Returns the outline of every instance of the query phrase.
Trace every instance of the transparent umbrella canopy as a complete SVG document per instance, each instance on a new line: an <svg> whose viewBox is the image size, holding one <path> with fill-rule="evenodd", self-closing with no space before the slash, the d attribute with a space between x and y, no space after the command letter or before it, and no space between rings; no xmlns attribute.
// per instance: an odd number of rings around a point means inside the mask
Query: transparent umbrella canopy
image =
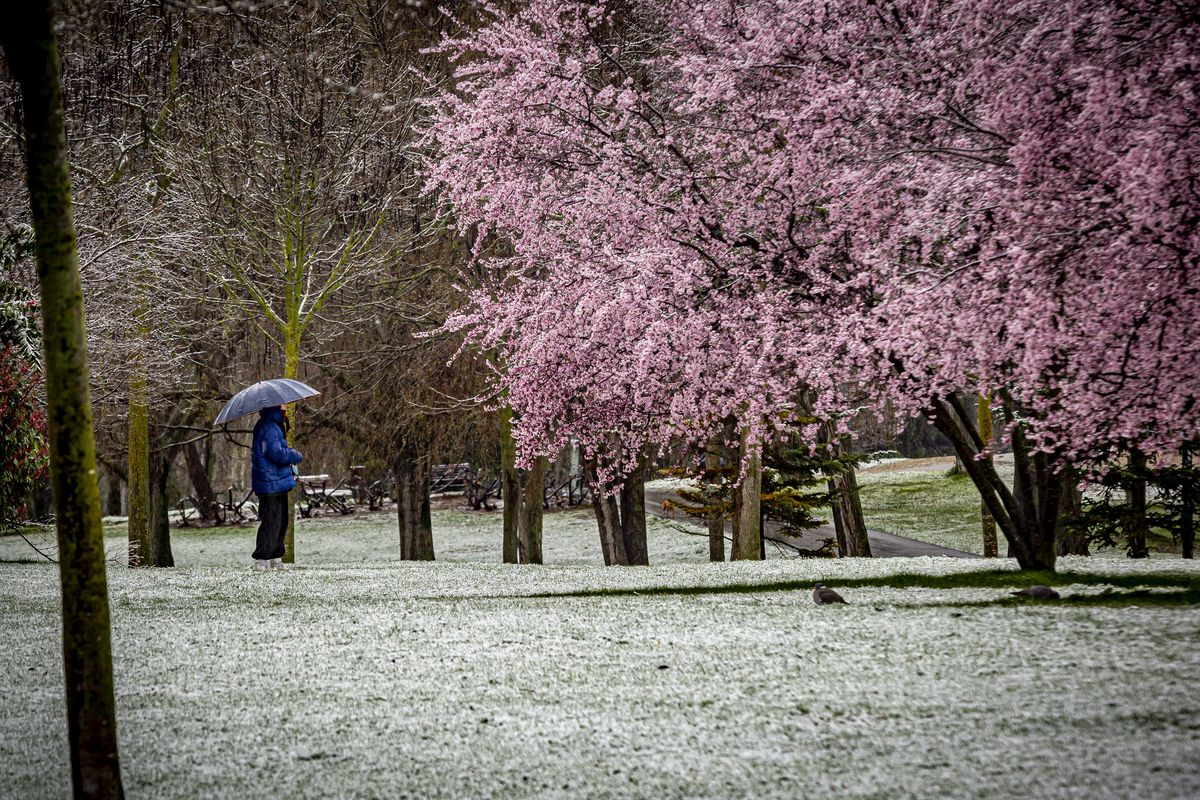
<svg viewBox="0 0 1200 800"><path fill-rule="evenodd" d="M291 403L304 398L319 395L318 391L304 383L293 379L273 379L259 382L241 391L227 402L213 424L218 425L256 412L264 408Z"/></svg>

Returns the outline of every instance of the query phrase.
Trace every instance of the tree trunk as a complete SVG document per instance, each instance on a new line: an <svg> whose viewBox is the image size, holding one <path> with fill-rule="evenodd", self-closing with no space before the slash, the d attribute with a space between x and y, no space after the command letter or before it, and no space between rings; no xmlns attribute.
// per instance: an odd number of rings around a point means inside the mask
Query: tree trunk
<svg viewBox="0 0 1200 800"><path fill-rule="evenodd" d="M10 71L21 85L29 198L36 237L36 257L40 290L51 480L55 497L63 622L63 647L69 747L74 798L123 798L118 755L105 558L88 377L82 291L72 213L59 60L53 29L53 3L32 1L8 7L0 37Z"/></svg>
<svg viewBox="0 0 1200 800"><path fill-rule="evenodd" d="M846 538L846 526L841 505L834 499L831 508L831 512L835 531L835 535L839 553L839 557L847 557L849 554L849 545ZM831 478L828 481L828 488L831 494L838 491L836 482Z"/></svg>
<svg viewBox="0 0 1200 800"><path fill-rule="evenodd" d="M195 440L183 445L183 449L190 480L196 496L198 511L202 519L214 522L218 521L215 495L211 487L207 471L202 461Z"/></svg>
<svg viewBox="0 0 1200 800"><path fill-rule="evenodd" d="M1072 473L1069 487L1064 490L1060 499L1059 519L1060 529L1056 542L1056 551L1058 556L1069 555L1079 555L1086 556L1090 555L1087 540L1082 530L1077 526L1073 526L1068 530L1062 527L1063 521L1078 517L1082 510L1082 494Z"/></svg>
<svg viewBox="0 0 1200 800"><path fill-rule="evenodd" d="M429 467L425 460L406 448L397 459L394 469L396 484L401 559L411 561L434 561L431 521Z"/></svg>
<svg viewBox="0 0 1200 800"><path fill-rule="evenodd" d="M501 490L502 494L503 532L503 563L519 563L519 522L521 514L521 494L519 474L515 464L515 444L511 434L511 408L506 406L500 410Z"/></svg>
<svg viewBox="0 0 1200 800"><path fill-rule="evenodd" d="M544 505L546 458L540 456L533 459L533 464L526 475L524 506L524 523L521 527L522 563L543 564L542 547L543 509Z"/></svg>
<svg viewBox="0 0 1200 800"><path fill-rule="evenodd" d="M104 504L104 509L107 516L122 516L123 507L122 500L122 479L112 470L108 471L107 494Z"/></svg>
<svg viewBox="0 0 1200 800"><path fill-rule="evenodd" d="M1126 528L1127 547L1129 557L1137 559L1150 557L1146 542L1148 531L1148 524L1146 514L1146 480L1142 477L1137 477L1129 483L1126 492L1130 512ZM1130 451L1129 466L1141 474L1146 465L1146 457L1137 449Z"/></svg>
<svg viewBox="0 0 1200 800"><path fill-rule="evenodd" d="M845 557L871 557L871 551L861 507L856 477L852 468L829 479L830 489L837 493L833 508L835 523L838 529L839 547L844 539L845 547L841 552Z"/></svg>
<svg viewBox="0 0 1200 800"><path fill-rule="evenodd" d="M740 462L743 466L742 477L736 489L739 500L737 514L738 521L735 526L731 552L731 560L761 560L763 547L761 525L761 470L759 452L749 440L749 428L743 427L741 435Z"/></svg>
<svg viewBox="0 0 1200 800"><path fill-rule="evenodd" d="M649 565L645 503L644 472L644 461L639 459L637 467L627 478L620 493L621 524L622 536L629 565Z"/></svg>
<svg viewBox="0 0 1200 800"><path fill-rule="evenodd" d="M1194 491L1195 483L1186 475L1181 494L1181 516L1180 520L1182 553L1183 559L1193 559L1194 541L1194 506L1195 502ZM1181 462L1184 467L1192 467L1192 448L1185 444L1181 451Z"/></svg>
<svg viewBox="0 0 1200 800"><path fill-rule="evenodd" d="M151 460L150 479L150 516L149 533L151 560L146 566L161 567L174 567L170 538L169 515L170 506L168 493L175 448L173 446L167 448L160 456Z"/></svg>
<svg viewBox="0 0 1200 800"><path fill-rule="evenodd" d="M995 520L988 509L987 504L981 499L981 524L983 544L983 554L985 558L998 558L998 544ZM979 435L985 447L992 447L994 435L990 398L983 393L979 393L977 404L977 415ZM993 456L989 454L984 460L989 468L994 469Z"/></svg>
<svg viewBox="0 0 1200 800"><path fill-rule="evenodd" d="M933 401L928 410L936 428L949 440L962 460L964 468L970 476L1022 569L1054 571L1056 555L1056 539L1060 497L1067 479L1062 476L1065 471L1055 472L1056 463L1045 452L1034 452L1025 438L1021 424L1014 425L1012 435L1015 476L1013 490L1009 489L990 463L974 458L986 448L971 416L959 396L952 394ZM1006 418L1015 419L1012 409L1007 408Z"/></svg>
<svg viewBox="0 0 1200 800"><path fill-rule="evenodd" d="M297 498L302 491L298 481L296 486L288 492L287 505L287 528L284 541L285 552L281 559L283 563L295 564L295 538L296 510ZM287 434L288 445L294 444L297 433L297 415L295 411L296 406L294 404L288 411L289 430ZM293 365L288 375L288 369L285 368L285 377L295 379L296 371Z"/></svg>
<svg viewBox="0 0 1200 800"><path fill-rule="evenodd" d="M625 565L629 563L625 550L618 502L614 496L606 491L599 481L595 463L590 460L584 460L583 465L593 498L593 507L598 524L603 555L606 566Z"/></svg>
<svg viewBox="0 0 1200 800"><path fill-rule="evenodd" d="M725 541L724 518L720 513L713 513L708 520L709 546L710 562L725 562ZM705 456L705 468L711 470L716 470L720 465L720 457L713 449L716 445L715 441L710 443L710 447ZM711 504L715 504L715 498L710 491L705 501Z"/></svg>
<svg viewBox="0 0 1200 800"><path fill-rule="evenodd" d="M149 442L148 408L145 376L136 373L131 377L129 402L128 459L129 483L127 532L128 542L128 562L131 567L151 566L154 560L150 528L150 507Z"/></svg>

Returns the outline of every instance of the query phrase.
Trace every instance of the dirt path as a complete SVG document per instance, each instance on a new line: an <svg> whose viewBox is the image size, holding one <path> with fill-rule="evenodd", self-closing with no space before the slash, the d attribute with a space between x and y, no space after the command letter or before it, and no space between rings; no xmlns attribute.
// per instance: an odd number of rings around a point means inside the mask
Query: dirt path
<svg viewBox="0 0 1200 800"><path fill-rule="evenodd" d="M867 530L873 557L945 556L963 558L981 558L980 555L952 549L933 544L873 530ZM832 523L807 532L803 537L791 537L778 533L779 524L767 521L765 534L769 543L773 539L811 549L819 548L823 539L836 537ZM645 492L647 512L660 517L665 517L662 509L663 501L675 495L669 490L647 488ZM725 527L727 537L732 535L732 524L727 522Z"/></svg>

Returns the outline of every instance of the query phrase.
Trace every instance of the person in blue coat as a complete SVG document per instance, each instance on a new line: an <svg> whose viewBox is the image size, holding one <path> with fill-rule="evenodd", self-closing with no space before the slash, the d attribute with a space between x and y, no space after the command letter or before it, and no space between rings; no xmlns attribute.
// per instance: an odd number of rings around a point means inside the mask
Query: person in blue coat
<svg viewBox="0 0 1200 800"><path fill-rule="evenodd" d="M286 413L286 405L261 409L259 419L254 429L252 449L252 489L258 495L260 524L257 535L256 548L253 554L254 570L283 569L282 559L285 549L284 542L288 526L288 492L296 486L294 466L304 461L302 454L288 446L287 436L290 426Z"/></svg>

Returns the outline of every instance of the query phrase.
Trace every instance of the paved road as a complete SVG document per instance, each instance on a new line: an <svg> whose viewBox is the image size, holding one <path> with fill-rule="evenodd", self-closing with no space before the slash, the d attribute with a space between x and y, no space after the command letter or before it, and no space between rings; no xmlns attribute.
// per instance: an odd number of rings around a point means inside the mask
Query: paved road
<svg viewBox="0 0 1200 800"><path fill-rule="evenodd" d="M921 541L872 530L867 531L873 557L944 556L966 558L982 558L977 554L964 552ZM836 537L832 523L807 532L803 537L791 537L778 533L778 524L768 521L765 526L768 541L774 539L812 549L819 548L823 539ZM673 492L660 489L646 489L646 512L663 517L662 505L664 500L674 496ZM726 536L732 535L732 524L726 522Z"/></svg>

